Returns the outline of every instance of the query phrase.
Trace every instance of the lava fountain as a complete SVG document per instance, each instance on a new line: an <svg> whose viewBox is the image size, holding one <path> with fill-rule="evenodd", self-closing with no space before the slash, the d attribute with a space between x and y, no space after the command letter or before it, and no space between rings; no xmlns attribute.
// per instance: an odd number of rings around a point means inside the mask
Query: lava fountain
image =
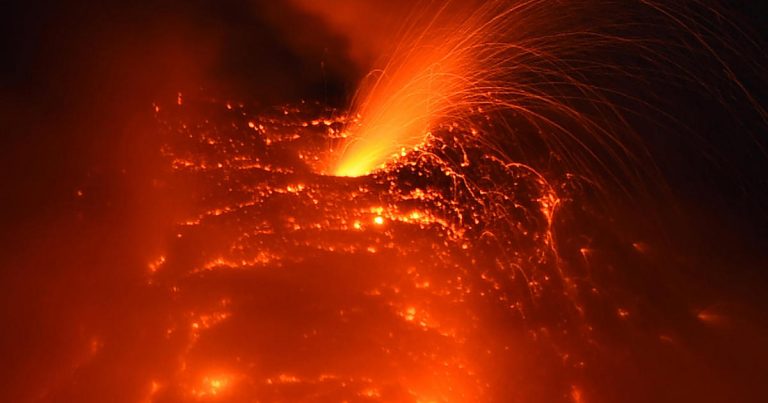
<svg viewBox="0 0 768 403"><path fill-rule="evenodd" d="M596 183L629 191L642 180L657 181L654 163L637 128L638 115L645 125L686 131L685 124L669 114L667 101L648 88L680 82L701 93L712 93L712 82L726 82L732 89L732 97L750 99L751 106L765 119L766 114L715 49L719 46L735 49L717 34L718 30L703 23L704 18L726 18L714 8L701 4L678 5L644 0L630 5L609 1L559 2L555 5L545 0L494 1L459 4L451 2L419 2L382 63L363 80L353 100L350 114L353 118L324 171L339 176L361 176L384 166L388 161L429 141L431 131L451 123L468 129L487 119L495 122L497 129L485 133L471 132L508 161L530 162L534 154L549 154L561 162L559 170L591 178ZM694 64L702 59L715 68L704 71ZM712 94L725 104L729 101L721 94Z"/></svg>
<svg viewBox="0 0 768 403"><path fill-rule="evenodd" d="M394 156L408 151L426 142L430 131L441 124L460 122L465 127L467 122L492 115L497 122L511 118L513 127L529 126L560 154L568 154L585 163L601 163L596 147L618 159L632 154L611 124L621 124L621 116L608 98L609 89L599 87L587 78L589 69L622 70L620 66L589 57L600 48L603 53L616 45L641 47L643 42L621 41L615 30L615 21L600 24L590 20L573 20L573 15L616 14L622 10L609 4L562 5L562 16L552 15L549 3L541 1L492 1L451 11L447 5L426 4L419 14L413 16L386 62L365 79L353 103L352 114L360 118L346 128L349 136L340 146L341 150L332 165L331 173L342 176L361 176L381 167Z"/></svg>

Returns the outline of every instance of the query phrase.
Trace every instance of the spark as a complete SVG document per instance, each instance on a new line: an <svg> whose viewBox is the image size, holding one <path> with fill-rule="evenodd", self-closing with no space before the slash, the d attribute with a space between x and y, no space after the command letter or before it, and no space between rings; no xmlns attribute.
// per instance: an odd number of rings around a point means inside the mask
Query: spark
<svg viewBox="0 0 768 403"><path fill-rule="evenodd" d="M431 142L433 132L452 127L466 127L465 136L480 136L489 149L501 150L507 162L519 162L513 157L530 153L525 144L542 144L573 173L628 190L633 182L653 177L653 162L640 136L628 121L630 115L638 114L624 105L639 104L655 117L652 125L677 124L662 110L663 100L641 91L630 92L617 85L606 85L604 81L664 82L684 80L699 84L702 92L710 90L684 57L714 59L727 74L719 80L732 82L735 92L746 91L714 48L711 28L695 23L693 8L649 0L630 5L608 1L558 2L556 6L547 0L492 1L462 7L460 2L434 3L418 6L387 56L362 82L351 105L351 119L343 126L345 134L323 171L334 175L354 177L366 175ZM619 27L663 25L671 37L665 42L653 35L643 36ZM613 54L630 54L644 62L637 67L617 62ZM728 23L717 10L701 4L695 13L712 14ZM490 120L500 128L491 132L477 127ZM768 116L760 104L751 103L762 117ZM748 92L741 97L753 99ZM688 46L693 41L702 46Z"/></svg>

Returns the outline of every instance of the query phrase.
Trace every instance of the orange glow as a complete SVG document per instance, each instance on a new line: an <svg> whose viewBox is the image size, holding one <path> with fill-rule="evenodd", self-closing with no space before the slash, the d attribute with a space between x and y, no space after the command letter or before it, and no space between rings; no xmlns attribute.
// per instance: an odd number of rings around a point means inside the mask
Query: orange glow
<svg viewBox="0 0 768 403"><path fill-rule="evenodd" d="M580 388L576 386L572 386L571 391L571 396L573 403L586 403L586 402L583 397L583 393Z"/></svg>
<svg viewBox="0 0 768 403"><path fill-rule="evenodd" d="M192 390L192 395L197 398L210 398L219 396L228 392L232 385L233 377L226 375L207 375L202 378L199 387Z"/></svg>

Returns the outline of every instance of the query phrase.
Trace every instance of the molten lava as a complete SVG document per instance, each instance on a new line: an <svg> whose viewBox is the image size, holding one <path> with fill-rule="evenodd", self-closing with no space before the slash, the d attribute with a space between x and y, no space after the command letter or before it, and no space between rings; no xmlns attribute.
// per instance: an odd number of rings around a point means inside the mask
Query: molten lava
<svg viewBox="0 0 768 403"><path fill-rule="evenodd" d="M358 178L328 177L313 172L323 161L323 146L340 135L346 122L312 104L254 116L244 108L187 100L184 105L159 108L170 140L164 151L180 176L207 190L200 194L194 216L182 221L168 240L168 250L148 264L147 284L169 293L167 344L178 356L178 369L151 381L156 400L225 397L241 401L259 398L311 400L441 401L454 402L492 400L496 396L538 396L550 401L574 387L563 374L578 371L577 350L561 353L550 350L553 344L566 343L565 330L582 332L577 307L552 245L552 217L559 200L551 185L533 170L518 164L508 164L473 142L457 143L457 129L436 131L429 147L404 155L382 172ZM559 361L557 376L541 374L535 385L550 385L546 391L496 377L500 370L523 374L532 365L551 365ZM560 330L539 327L556 316L566 326ZM314 119L312 109L327 115Z"/></svg>

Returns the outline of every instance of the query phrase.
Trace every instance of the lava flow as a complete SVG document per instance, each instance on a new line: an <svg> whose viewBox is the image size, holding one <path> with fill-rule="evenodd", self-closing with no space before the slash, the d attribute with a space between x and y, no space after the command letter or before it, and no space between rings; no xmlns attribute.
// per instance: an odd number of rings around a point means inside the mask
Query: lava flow
<svg viewBox="0 0 768 403"><path fill-rule="evenodd" d="M404 155L384 171L355 179L315 174L329 143L339 138L347 120L308 103L254 116L245 107L187 100L182 107L159 108L170 142L164 149L177 174L205 189L199 196L195 214L179 224L168 245L168 251L148 264L147 283L160 288L184 311L172 313L165 336L178 353L177 368L152 381L151 396L158 401L221 396L240 401L263 399L275 401L487 401L503 396L560 401L577 389L579 358L564 335L586 331L553 247L552 218L559 201L554 188L540 175L524 165L507 163L467 139L468 128L447 127L436 132L428 147ZM498 378L499 373L529 374L518 382ZM555 373L530 373L532 367L559 368ZM192 115L198 120L192 124L182 117Z"/></svg>

